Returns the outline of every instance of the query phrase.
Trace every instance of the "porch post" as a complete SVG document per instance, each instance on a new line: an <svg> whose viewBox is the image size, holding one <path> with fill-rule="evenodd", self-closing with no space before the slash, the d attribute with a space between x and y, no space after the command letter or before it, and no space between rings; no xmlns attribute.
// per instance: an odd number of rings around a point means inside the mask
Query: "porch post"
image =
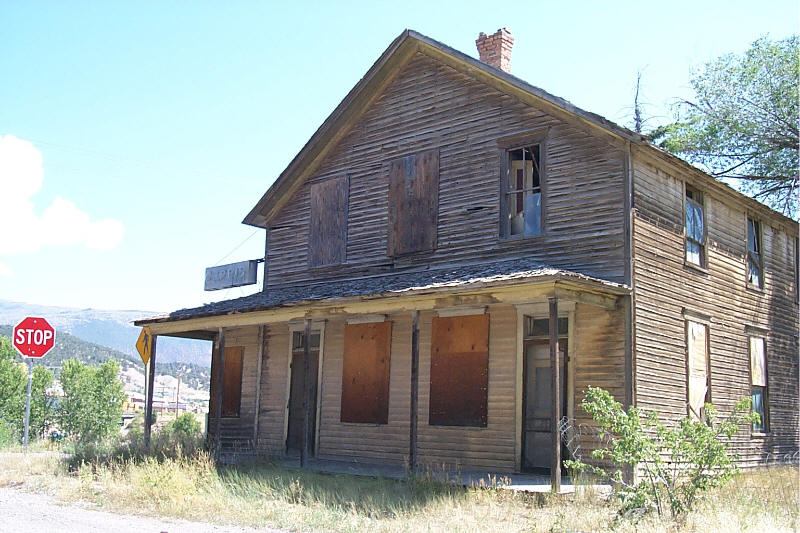
<svg viewBox="0 0 800 533"><path fill-rule="evenodd" d="M152 335L151 340L151 352L148 362L146 388L145 418L144 433L144 442L145 448L149 453L151 440L151 431L153 419L153 397L156 357L157 335Z"/></svg>
<svg viewBox="0 0 800 533"><path fill-rule="evenodd" d="M219 460L220 456L221 428L222 407L224 380L225 346L225 328L219 328L217 336L217 350L218 356L217 358L218 368L216 373L217 377L217 382L215 404L215 423L214 446L214 455L216 460Z"/></svg>
<svg viewBox="0 0 800 533"><path fill-rule="evenodd" d="M255 411L253 427L253 441L254 447L257 443L258 437L258 431L260 412L261 387L263 359L265 351L266 335L266 326L264 325L259 326L258 341L256 380L255 405L254 404Z"/></svg>
<svg viewBox="0 0 800 533"><path fill-rule="evenodd" d="M561 401L558 333L558 308L557 297L548 297L549 307L549 339L551 374L552 406L551 437L551 492L558 493L561 489L561 453L560 426L561 413L560 411Z"/></svg>
<svg viewBox="0 0 800 533"><path fill-rule="evenodd" d="M411 380L410 403L410 428L409 451L409 473L413 475L416 471L417 455L418 408L419 370L419 311L415 310L412 314L411 358Z"/></svg>
<svg viewBox="0 0 800 533"><path fill-rule="evenodd" d="M305 321L303 351L303 376L304 380L303 403L303 422L302 441L300 453L300 466L304 467L307 459L309 440L309 431L311 400L310 397L310 383L311 379L310 364L311 323L311 319L306 318Z"/></svg>

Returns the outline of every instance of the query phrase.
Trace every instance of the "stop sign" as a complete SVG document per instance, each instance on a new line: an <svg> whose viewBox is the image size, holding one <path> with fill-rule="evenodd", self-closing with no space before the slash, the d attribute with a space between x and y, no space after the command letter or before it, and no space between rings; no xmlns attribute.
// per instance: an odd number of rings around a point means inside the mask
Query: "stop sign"
<svg viewBox="0 0 800 533"><path fill-rule="evenodd" d="M55 332L51 325L43 318L37 317L27 317L18 323L15 327L13 333L13 344L19 353L28 357L39 358L45 355L54 345Z"/></svg>

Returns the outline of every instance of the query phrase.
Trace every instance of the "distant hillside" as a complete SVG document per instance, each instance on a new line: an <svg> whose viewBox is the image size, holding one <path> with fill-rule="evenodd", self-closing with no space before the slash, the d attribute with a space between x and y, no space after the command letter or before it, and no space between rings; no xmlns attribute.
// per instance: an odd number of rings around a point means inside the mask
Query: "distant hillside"
<svg viewBox="0 0 800 533"><path fill-rule="evenodd" d="M71 358L76 358L88 364L99 364L110 359L118 360L122 371L132 367L144 374L144 366L139 356L127 354L110 348L86 341L75 336L57 329L56 340L53 349L40 360L36 360L34 364L41 364L53 370L57 375L64 361ZM178 362L166 362L156 364L156 374L176 377L181 376L181 381L196 389L208 389L210 368L192 363ZM11 337L13 329L12 325L0 325L0 336Z"/></svg>
<svg viewBox="0 0 800 533"><path fill-rule="evenodd" d="M100 310L89 308L83 309L38 305L0 300L0 324L15 324L25 316L41 316L47 319L59 334L66 333L102 347L108 347L128 355L133 360L138 360L138 355L135 350L135 343L141 329L132 325L132 321L158 313L151 311L125 310ZM167 337L160 337L158 341L158 361L164 363L177 362L192 363L202 366L210 367L211 342Z"/></svg>

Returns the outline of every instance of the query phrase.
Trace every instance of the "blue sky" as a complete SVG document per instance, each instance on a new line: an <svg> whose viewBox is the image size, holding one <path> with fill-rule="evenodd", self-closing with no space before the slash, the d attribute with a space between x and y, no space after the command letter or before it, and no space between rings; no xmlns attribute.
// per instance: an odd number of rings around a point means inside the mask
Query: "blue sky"
<svg viewBox="0 0 800 533"><path fill-rule="evenodd" d="M476 35L508 26L515 37L512 73L583 108L629 126L637 69L643 72L642 98L653 125L669 119L669 102L687 95L690 70L726 52L743 52L753 40L768 33L774 40L799 32L796 1L753 2L504 2L204 2L0 2L0 299L42 304L118 309L171 310L253 292L249 288L203 293L204 267L262 256L264 232L240 223L252 206L349 90L402 30L409 27L475 57Z"/></svg>

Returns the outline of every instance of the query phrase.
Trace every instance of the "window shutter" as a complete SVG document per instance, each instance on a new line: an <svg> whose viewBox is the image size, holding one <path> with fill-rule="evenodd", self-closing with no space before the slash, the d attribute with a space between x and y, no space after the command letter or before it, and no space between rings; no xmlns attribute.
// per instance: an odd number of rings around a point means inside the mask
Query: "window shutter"
<svg viewBox="0 0 800 533"><path fill-rule="evenodd" d="M347 224L348 218L349 177L343 176L312 184L310 188L311 205L308 250L308 265L312 267L344 263L346 256Z"/></svg>
<svg viewBox="0 0 800 533"><path fill-rule="evenodd" d="M437 244L439 172L439 150L433 150L391 161L389 171L389 209L388 254L392 256L435 249Z"/></svg>

